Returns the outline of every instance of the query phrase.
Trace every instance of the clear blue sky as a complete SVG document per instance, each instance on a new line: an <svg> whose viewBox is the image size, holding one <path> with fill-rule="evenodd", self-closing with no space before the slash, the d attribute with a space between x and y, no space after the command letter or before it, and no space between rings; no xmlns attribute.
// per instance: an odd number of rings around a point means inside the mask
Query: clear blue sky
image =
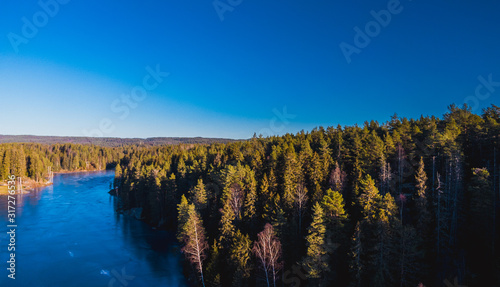
<svg viewBox="0 0 500 287"><path fill-rule="evenodd" d="M219 16L211 0L130 1L74 0L64 4L46 0L48 13L35 1L4 0L0 4L0 92L1 97L0 134L22 134L82 136L103 126L102 135L117 137L190 136L248 138L255 132L282 134L321 126L351 125L373 119L383 122L396 112L401 116L442 115L450 103L461 105L468 96L476 99L477 112L492 104L500 104L500 87L492 86L488 97L475 96L476 87L491 74L492 81L500 83L500 2L487 0L478 2L442 0L438 1L402 0L386 25L370 26L370 42L351 55L349 64L339 45L343 43L354 46L355 26L363 31L374 18L370 11L377 12L397 3L390 1L365 1L245 0L233 7L223 5L238 4L237 0L220 0L219 9L232 8ZM148 66L155 70L158 65L161 72L170 74L153 89L154 77L147 78L150 89L143 100L131 102L136 108L130 108L120 97L141 90ZM285 106L290 117L283 121L272 110L282 111ZM483 87L482 95L490 91ZM23 23L24 16L31 24ZM30 30L32 23L37 31Z"/></svg>

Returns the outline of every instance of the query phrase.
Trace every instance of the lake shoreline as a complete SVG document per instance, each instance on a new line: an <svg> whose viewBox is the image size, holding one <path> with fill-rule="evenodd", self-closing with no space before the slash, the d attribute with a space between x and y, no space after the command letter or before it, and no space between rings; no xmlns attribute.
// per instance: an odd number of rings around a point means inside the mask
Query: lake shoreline
<svg viewBox="0 0 500 287"><path fill-rule="evenodd" d="M115 203L107 193L109 184L114 178L113 171L75 173L54 176L54 185L47 188L36 189L30 195L0 196L0 206L7 206L9 201L15 200L16 204L16 248L15 252L16 266L16 280L8 281L7 274L0 279L0 286L38 286L42 287L61 286L124 286L117 279L119 275L127 276L123 280L130 278L127 286L189 286L185 281L182 263L183 258L176 240L175 233L156 230L136 218L132 214L128 215L114 212ZM9 224L8 208L0 208L0 216L4 227ZM7 246L0 248L0 258L9 257ZM48 258L51 266L46 267Z"/></svg>
<svg viewBox="0 0 500 287"><path fill-rule="evenodd" d="M27 194L31 192L36 188L44 187L52 185L53 183L48 181L42 182L38 182L34 180L30 179L24 181L22 185L23 187L21 192L17 192L14 194ZM11 195L9 191L7 181L4 181L0 187L0 196L4 196Z"/></svg>
<svg viewBox="0 0 500 287"><path fill-rule="evenodd" d="M94 169L92 170L77 170L69 171L65 170L54 172L52 173L57 174L71 174L76 173L93 172L98 172L112 170L114 169Z"/></svg>
<svg viewBox="0 0 500 287"><path fill-rule="evenodd" d="M23 181L23 188L21 193L16 192L15 194L27 194L33 191L35 190L33 189L49 186L53 184L52 182L48 181L42 182L38 181L38 182L32 179L28 178L24 178ZM70 174L79 173L94 172L98 172L110 170L111 169L103 169L101 170L80 170L70 171L62 170L64 171L52 172L55 174ZM6 196L11 195L9 192L8 187L7 180L6 180L0 183L0 196Z"/></svg>

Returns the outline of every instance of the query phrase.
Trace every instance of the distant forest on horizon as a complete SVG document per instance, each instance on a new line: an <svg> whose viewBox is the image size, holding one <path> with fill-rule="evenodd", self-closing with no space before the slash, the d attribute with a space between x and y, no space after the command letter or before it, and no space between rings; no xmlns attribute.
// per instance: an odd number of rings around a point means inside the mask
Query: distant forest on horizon
<svg viewBox="0 0 500 287"><path fill-rule="evenodd" d="M119 199L118 212L139 214L142 220L155 227L175 232L184 258L184 274L192 286L454 286L500 286L499 230L500 194L500 107L494 105L475 115L468 106L460 108L452 104L441 119L433 116L411 119L394 116L387 122L366 121L363 126L321 127L305 132L237 141L218 139L176 139L170 144L161 140L147 144L103 140L100 144L53 142L46 137L39 142L0 143L0 179L5 181L10 174L44 181L49 166L55 171L116 169L111 193ZM0 142L9 140L0 135Z"/></svg>
<svg viewBox="0 0 500 287"><path fill-rule="evenodd" d="M106 137L84 137L62 136L46 136L24 135L0 135L0 143L30 143L53 144L62 144L66 143L77 144L88 144L106 147L116 147L130 145L140 145L153 146L171 144L208 144L218 142L227 143L235 140L234 139L216 138L190 137L163 137L141 138L128 138Z"/></svg>

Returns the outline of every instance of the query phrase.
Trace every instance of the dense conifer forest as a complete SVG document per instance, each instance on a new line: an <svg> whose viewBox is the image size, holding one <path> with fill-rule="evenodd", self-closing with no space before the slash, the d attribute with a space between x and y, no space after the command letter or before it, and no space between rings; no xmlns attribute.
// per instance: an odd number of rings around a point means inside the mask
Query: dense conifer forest
<svg viewBox="0 0 500 287"><path fill-rule="evenodd" d="M52 166L54 171L115 168L115 178L112 191L120 200L117 212L133 211L153 226L175 231L185 258L184 272L194 286L500 286L499 234L500 156L500 108L494 105L477 116L467 106L460 108L452 105L442 119L433 116L416 119L399 118L396 114L386 123L366 122L361 126L317 128L311 131L266 138L255 136L249 140L224 143L108 147L74 144L0 144L1 178L5 179L10 173L42 179L47 166Z"/></svg>
<svg viewBox="0 0 500 287"><path fill-rule="evenodd" d="M84 171L101 170L113 168L116 164L123 156L123 152L121 148L102 147L93 145L71 144L55 144L51 145L36 143L4 143L0 145L0 180L7 180L8 176L12 174L18 177L27 177L37 181L44 181L48 176L49 167L52 172Z"/></svg>

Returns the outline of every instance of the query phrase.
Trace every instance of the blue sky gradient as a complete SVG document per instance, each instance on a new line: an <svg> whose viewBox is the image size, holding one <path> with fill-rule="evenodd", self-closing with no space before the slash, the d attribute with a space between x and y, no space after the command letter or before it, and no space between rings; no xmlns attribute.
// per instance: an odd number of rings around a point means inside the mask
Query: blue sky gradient
<svg viewBox="0 0 500 287"><path fill-rule="evenodd" d="M488 98L475 96L476 87L491 75L492 82L500 82L500 2L487 0L475 3L468 1L366 0L340 1L246 1L219 1L218 7L230 7L220 16L211 1L77 1L49 0L20 2L7 0L0 3L0 92L2 103L0 134L27 134L73 136L98 135L116 137L190 136L248 138L255 132L279 134L309 130L318 126L362 124L366 120L386 121L396 112L401 116L442 115L450 103L461 105L471 97L477 99L473 104L476 112L493 104L500 104L500 87L492 85ZM351 55L349 64L339 45L344 42L354 46L355 26L364 31L367 24L375 20L371 11L388 10L388 5L398 5L400 12L392 15L385 27L381 25L366 47ZM130 93L136 86L141 87L148 67L154 69L159 65L160 71L170 73L156 88L147 91L147 96L124 116L111 108L113 102ZM24 17L38 30L26 37ZM294 117L279 117L284 108ZM49 7L46 13L40 2Z"/></svg>

